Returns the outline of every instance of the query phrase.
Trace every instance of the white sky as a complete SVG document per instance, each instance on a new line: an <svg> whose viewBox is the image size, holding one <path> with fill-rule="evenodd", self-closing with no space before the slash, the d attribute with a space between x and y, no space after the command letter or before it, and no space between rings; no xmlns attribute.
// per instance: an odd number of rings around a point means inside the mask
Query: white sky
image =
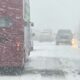
<svg viewBox="0 0 80 80"><path fill-rule="evenodd" d="M54 31L61 28L68 28L73 30L77 29L77 28L80 23L79 24L80 20L80 0L30 0L31 12L31 21L33 21L35 25L34 28L39 29L50 28L54 29L52 30Z"/></svg>

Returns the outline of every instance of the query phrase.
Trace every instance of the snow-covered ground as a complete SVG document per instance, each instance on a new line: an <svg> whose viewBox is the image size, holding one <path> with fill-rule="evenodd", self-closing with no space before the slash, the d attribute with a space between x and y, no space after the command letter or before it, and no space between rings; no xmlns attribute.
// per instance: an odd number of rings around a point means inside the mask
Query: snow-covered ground
<svg viewBox="0 0 80 80"><path fill-rule="evenodd" d="M58 45L58 46L53 42L50 43L46 42L42 43L44 42L41 43L37 41L35 41L34 44L34 51L32 51L30 56L29 59L28 63L26 63L25 72L25 74L20 76L19 75L17 76L9 76L9 75L7 76L3 75L5 76L0 76L0 80L10 80L8 79L13 80L80 80L80 49L78 48L73 48L72 46L66 45Z"/></svg>
<svg viewBox="0 0 80 80"><path fill-rule="evenodd" d="M47 57L59 57L62 58L60 57L64 58L75 59L80 59L80 49L76 47L76 48L73 47L69 45L58 45L57 47L57 44L56 46L54 42L48 43L49 42L40 43L36 41L35 43L34 41L34 50L31 55L32 56L37 57L35 56L40 56L44 57L42 56Z"/></svg>

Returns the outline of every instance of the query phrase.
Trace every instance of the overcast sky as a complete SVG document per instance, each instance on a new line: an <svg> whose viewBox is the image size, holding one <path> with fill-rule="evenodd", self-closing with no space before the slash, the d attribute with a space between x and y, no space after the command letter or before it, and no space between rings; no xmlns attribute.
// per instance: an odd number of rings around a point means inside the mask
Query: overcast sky
<svg viewBox="0 0 80 80"><path fill-rule="evenodd" d="M77 29L77 28L80 23L80 0L30 0L31 14L31 21L33 21L35 25L34 27L37 29L52 28L54 32L56 30L57 30L61 28L66 28L74 30Z"/></svg>

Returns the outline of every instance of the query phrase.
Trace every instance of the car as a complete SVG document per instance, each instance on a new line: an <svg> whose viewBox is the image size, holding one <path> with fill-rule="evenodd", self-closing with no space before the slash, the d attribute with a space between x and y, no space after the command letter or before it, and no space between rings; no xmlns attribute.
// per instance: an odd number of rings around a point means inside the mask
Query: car
<svg viewBox="0 0 80 80"><path fill-rule="evenodd" d="M57 32L56 37L56 45L59 45L61 43L68 44L72 45L73 34L72 34L71 30L63 29L61 29Z"/></svg>
<svg viewBox="0 0 80 80"><path fill-rule="evenodd" d="M53 40L53 36L51 31L50 31L44 30L46 31L42 31L40 34L39 39L40 42L52 42Z"/></svg>

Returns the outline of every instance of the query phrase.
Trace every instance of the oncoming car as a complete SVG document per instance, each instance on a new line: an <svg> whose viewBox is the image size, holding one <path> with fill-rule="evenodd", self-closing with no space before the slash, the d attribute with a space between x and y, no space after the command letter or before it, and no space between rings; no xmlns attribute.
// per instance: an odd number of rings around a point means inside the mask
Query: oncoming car
<svg viewBox="0 0 80 80"><path fill-rule="evenodd" d="M72 33L70 30L62 29L60 30L59 30L56 36L56 45L59 45L61 43L68 44L72 45L73 34Z"/></svg>

